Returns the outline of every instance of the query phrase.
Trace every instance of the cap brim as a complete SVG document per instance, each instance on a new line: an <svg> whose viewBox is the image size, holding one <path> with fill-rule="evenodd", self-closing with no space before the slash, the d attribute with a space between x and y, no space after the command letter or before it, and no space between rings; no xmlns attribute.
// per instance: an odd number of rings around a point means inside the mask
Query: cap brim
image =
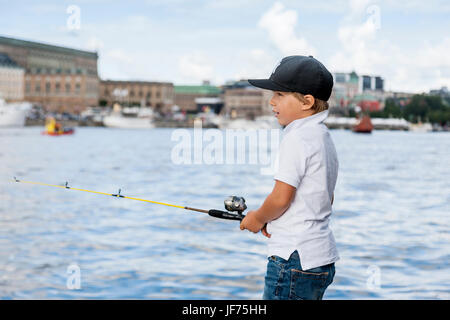
<svg viewBox="0 0 450 320"><path fill-rule="evenodd" d="M269 79L248 79L248 82L252 85L259 88L275 91L289 92L293 90L290 90L277 84L271 80Z"/></svg>

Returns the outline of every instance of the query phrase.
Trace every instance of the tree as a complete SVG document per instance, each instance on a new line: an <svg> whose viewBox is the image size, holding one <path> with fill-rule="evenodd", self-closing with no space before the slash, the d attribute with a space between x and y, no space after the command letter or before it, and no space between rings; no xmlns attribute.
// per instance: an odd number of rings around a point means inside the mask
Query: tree
<svg viewBox="0 0 450 320"><path fill-rule="evenodd" d="M412 98L410 103L405 106L404 113L404 117L408 120L416 122L420 119L421 121L428 120L433 123L444 123L449 121L448 114L450 111L448 104L444 104L443 99L439 96L432 96L422 94L418 95L414 95Z"/></svg>

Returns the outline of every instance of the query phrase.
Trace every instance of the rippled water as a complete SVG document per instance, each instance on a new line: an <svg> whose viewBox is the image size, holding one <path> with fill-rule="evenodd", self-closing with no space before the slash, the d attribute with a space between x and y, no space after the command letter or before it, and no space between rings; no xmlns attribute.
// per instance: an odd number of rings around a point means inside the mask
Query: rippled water
<svg viewBox="0 0 450 320"><path fill-rule="evenodd" d="M61 185L68 181L70 186L111 193L116 193L120 187L123 194L157 201L207 209L214 208L222 209L224 198L232 194L245 196L249 209L255 209L272 189L273 179L261 173L258 165L174 165L171 160L171 150L176 143L171 140L172 129L126 130L103 128L78 128L74 136L52 137L39 135L41 128L0 129L0 298L49 299L59 298L218 299L259 299L262 293L266 262L265 237L240 230L237 222L214 219L204 214L158 205L63 189L11 182L12 177ZM450 135L446 133L421 133L377 131L370 135L357 135L348 131L334 130L332 134L340 161L332 224L341 258L336 264L336 278L325 294L325 299L450 299L449 249L450 179ZM69 265L79 265L81 277L81 290L69 290L67 285Z"/></svg>

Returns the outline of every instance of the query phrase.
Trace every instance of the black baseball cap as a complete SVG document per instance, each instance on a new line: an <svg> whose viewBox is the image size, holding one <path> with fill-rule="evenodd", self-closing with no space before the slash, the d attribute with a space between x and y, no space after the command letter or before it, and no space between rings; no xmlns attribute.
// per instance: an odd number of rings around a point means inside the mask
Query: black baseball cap
<svg viewBox="0 0 450 320"><path fill-rule="evenodd" d="M257 87L274 91L291 92L297 92L303 94L309 94L320 100L327 101L330 97L333 85L333 78L331 74L321 62L311 56L304 56L297 55L293 56L288 56L282 59L273 72L269 79L249 79L248 82Z"/></svg>

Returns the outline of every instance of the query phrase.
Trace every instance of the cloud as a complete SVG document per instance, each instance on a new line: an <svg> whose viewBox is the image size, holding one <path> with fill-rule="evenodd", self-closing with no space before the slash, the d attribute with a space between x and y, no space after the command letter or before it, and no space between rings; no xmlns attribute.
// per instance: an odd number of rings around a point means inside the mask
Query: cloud
<svg viewBox="0 0 450 320"><path fill-rule="evenodd" d="M450 12L450 2L446 0L347 0L313 1L300 0L256 1L220 0L199 2L195 8L181 0L150 0L101 6L106 0L76 0L82 11L81 29L76 32L68 32L66 22L68 15L66 11L68 4L53 2L40 4L14 3L0 10L0 21L2 32L12 37L99 52L98 64L100 76L109 78L198 83L207 78L221 85L221 79L252 78L267 77L282 55L298 54L318 56L331 71L352 71L380 75L385 79L386 87L395 90L420 92L446 85L450 87L450 64L449 59L450 43L445 13ZM379 8L378 25L376 11L367 11L375 4Z"/></svg>
<svg viewBox="0 0 450 320"><path fill-rule="evenodd" d="M277 61L277 59L267 53L267 51L259 48L255 48L250 50L246 50L242 52L238 55L239 66L236 71L233 75L234 79L266 78L270 75L270 73Z"/></svg>
<svg viewBox="0 0 450 320"><path fill-rule="evenodd" d="M204 54L199 52L195 52L181 56L178 63L179 71L184 81L188 83L198 83L204 80L212 80L214 68L208 60L210 60Z"/></svg>
<svg viewBox="0 0 450 320"><path fill-rule="evenodd" d="M344 21L337 31L337 36L340 42L341 46L340 50L330 59L330 67L335 70L357 70L355 71L366 73L375 71L374 67L379 61L379 45L376 41L376 33L380 22L375 23L376 19L372 18L367 18L364 22L360 23L360 17L365 11L362 5L362 1L350 0L350 13L342 19ZM368 1L363 2L368 3Z"/></svg>
<svg viewBox="0 0 450 320"><path fill-rule="evenodd" d="M372 4L367 0L350 0L349 5L349 11L343 18L337 31L340 47L331 57L328 61L328 67L334 71L349 71L354 70L360 74L367 74L380 75L385 78L386 89L395 91L426 92L431 88L438 88L445 85L450 87L450 59L448 53L450 49L450 37L445 38L440 42L432 44L417 40L417 50L402 46L386 37L381 38L379 31L383 29L381 7Z"/></svg>
<svg viewBox="0 0 450 320"><path fill-rule="evenodd" d="M394 69L390 76L392 80L392 86L399 87L405 90L409 90L413 89L418 92L426 92L431 88L439 88L443 86L450 87L450 55L447 53L450 52L450 37L446 37L440 42L436 44L425 43L421 44L421 49L410 52L403 52L395 56L393 63Z"/></svg>
<svg viewBox="0 0 450 320"><path fill-rule="evenodd" d="M314 55L316 52L315 48L311 45L308 42L305 38L297 36L296 31L297 22L298 22L297 12L294 10L285 9L284 4L277 2L266 12L265 12L259 21L258 26L264 29L268 32L270 39L277 48L284 55Z"/></svg>

